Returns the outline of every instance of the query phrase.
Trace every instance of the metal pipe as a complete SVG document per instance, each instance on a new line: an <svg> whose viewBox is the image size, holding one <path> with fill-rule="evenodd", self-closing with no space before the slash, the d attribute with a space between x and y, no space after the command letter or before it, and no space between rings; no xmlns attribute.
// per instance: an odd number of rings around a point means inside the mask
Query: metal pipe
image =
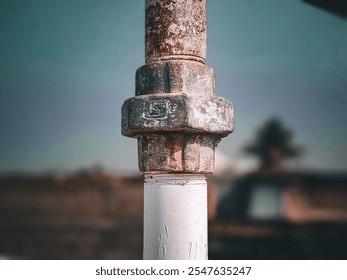
<svg viewBox="0 0 347 280"><path fill-rule="evenodd" d="M226 136L233 131L233 110L230 101L215 96L215 80L214 71L205 65L206 51L206 21L205 0L146 0L146 64L136 71L136 96L125 101L122 108L122 135L136 137L138 142L139 169L145 173L144 230L144 259L207 259L207 198L205 174L212 173L214 168L214 150L221 138Z"/></svg>
<svg viewBox="0 0 347 280"><path fill-rule="evenodd" d="M145 176L144 207L144 259L160 259L164 260L181 259L207 259L207 185L204 175L182 174L154 174Z"/></svg>
<svg viewBox="0 0 347 280"><path fill-rule="evenodd" d="M146 64L160 60L170 60L174 59L193 60L205 63L206 53L206 16L205 1L183 0L176 1L168 0L146 0L146 40L145 46Z"/></svg>

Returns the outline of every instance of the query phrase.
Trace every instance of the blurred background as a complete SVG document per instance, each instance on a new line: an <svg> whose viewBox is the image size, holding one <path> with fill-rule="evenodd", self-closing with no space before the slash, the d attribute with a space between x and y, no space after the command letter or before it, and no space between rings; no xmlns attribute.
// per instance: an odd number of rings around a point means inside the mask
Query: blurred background
<svg viewBox="0 0 347 280"><path fill-rule="evenodd" d="M137 140L120 136L120 108L125 99L135 95L135 70L144 64L144 1L140 0L50 0L1 0L0 6L0 259L142 259L143 179L137 168ZM209 190L209 259L347 259L347 4L342 0L266 0L259 2L244 0L207 0L207 64L216 71L216 94L232 101L235 108L235 131L220 143L216 156L216 173L208 178Z"/></svg>

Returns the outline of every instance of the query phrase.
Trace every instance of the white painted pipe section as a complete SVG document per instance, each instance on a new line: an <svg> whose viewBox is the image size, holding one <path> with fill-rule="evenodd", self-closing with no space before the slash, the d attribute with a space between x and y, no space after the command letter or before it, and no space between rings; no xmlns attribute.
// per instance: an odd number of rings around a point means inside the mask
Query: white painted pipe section
<svg viewBox="0 0 347 280"><path fill-rule="evenodd" d="M202 260L207 259L208 254L207 237L207 185L205 176L197 174L153 174L149 173L145 174L144 193L144 259L177 260L197 259Z"/></svg>

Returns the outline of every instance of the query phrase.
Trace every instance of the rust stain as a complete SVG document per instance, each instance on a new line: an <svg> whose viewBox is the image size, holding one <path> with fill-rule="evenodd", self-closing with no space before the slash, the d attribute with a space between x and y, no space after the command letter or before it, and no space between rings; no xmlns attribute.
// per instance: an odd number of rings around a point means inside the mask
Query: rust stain
<svg viewBox="0 0 347 280"><path fill-rule="evenodd" d="M125 101L122 110L122 135L138 138L138 153L140 170L144 172L159 172L212 173L214 168L214 150L221 138L226 136L233 131L233 108L231 103L224 99L215 97L215 75L213 70L205 65L206 49L206 23L205 0L146 0L146 38L145 42L146 64L138 69L136 73L136 96Z"/></svg>
<svg viewBox="0 0 347 280"><path fill-rule="evenodd" d="M156 59L169 59L176 55L184 55L186 59L196 60L204 63L206 55L206 28L205 1L187 0L162 0L160 1L148 1L148 5L146 5L146 61L152 61Z"/></svg>

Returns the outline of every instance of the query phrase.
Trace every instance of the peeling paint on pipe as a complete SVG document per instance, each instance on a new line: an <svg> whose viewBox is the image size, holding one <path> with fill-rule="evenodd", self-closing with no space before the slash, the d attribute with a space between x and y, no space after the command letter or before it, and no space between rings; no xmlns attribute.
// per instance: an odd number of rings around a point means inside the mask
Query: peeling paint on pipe
<svg viewBox="0 0 347 280"><path fill-rule="evenodd" d="M144 259L177 260L181 259L198 260L203 260L207 259L208 250L207 245L207 183L204 175L190 174L160 174L149 173L145 174L144 193Z"/></svg>

